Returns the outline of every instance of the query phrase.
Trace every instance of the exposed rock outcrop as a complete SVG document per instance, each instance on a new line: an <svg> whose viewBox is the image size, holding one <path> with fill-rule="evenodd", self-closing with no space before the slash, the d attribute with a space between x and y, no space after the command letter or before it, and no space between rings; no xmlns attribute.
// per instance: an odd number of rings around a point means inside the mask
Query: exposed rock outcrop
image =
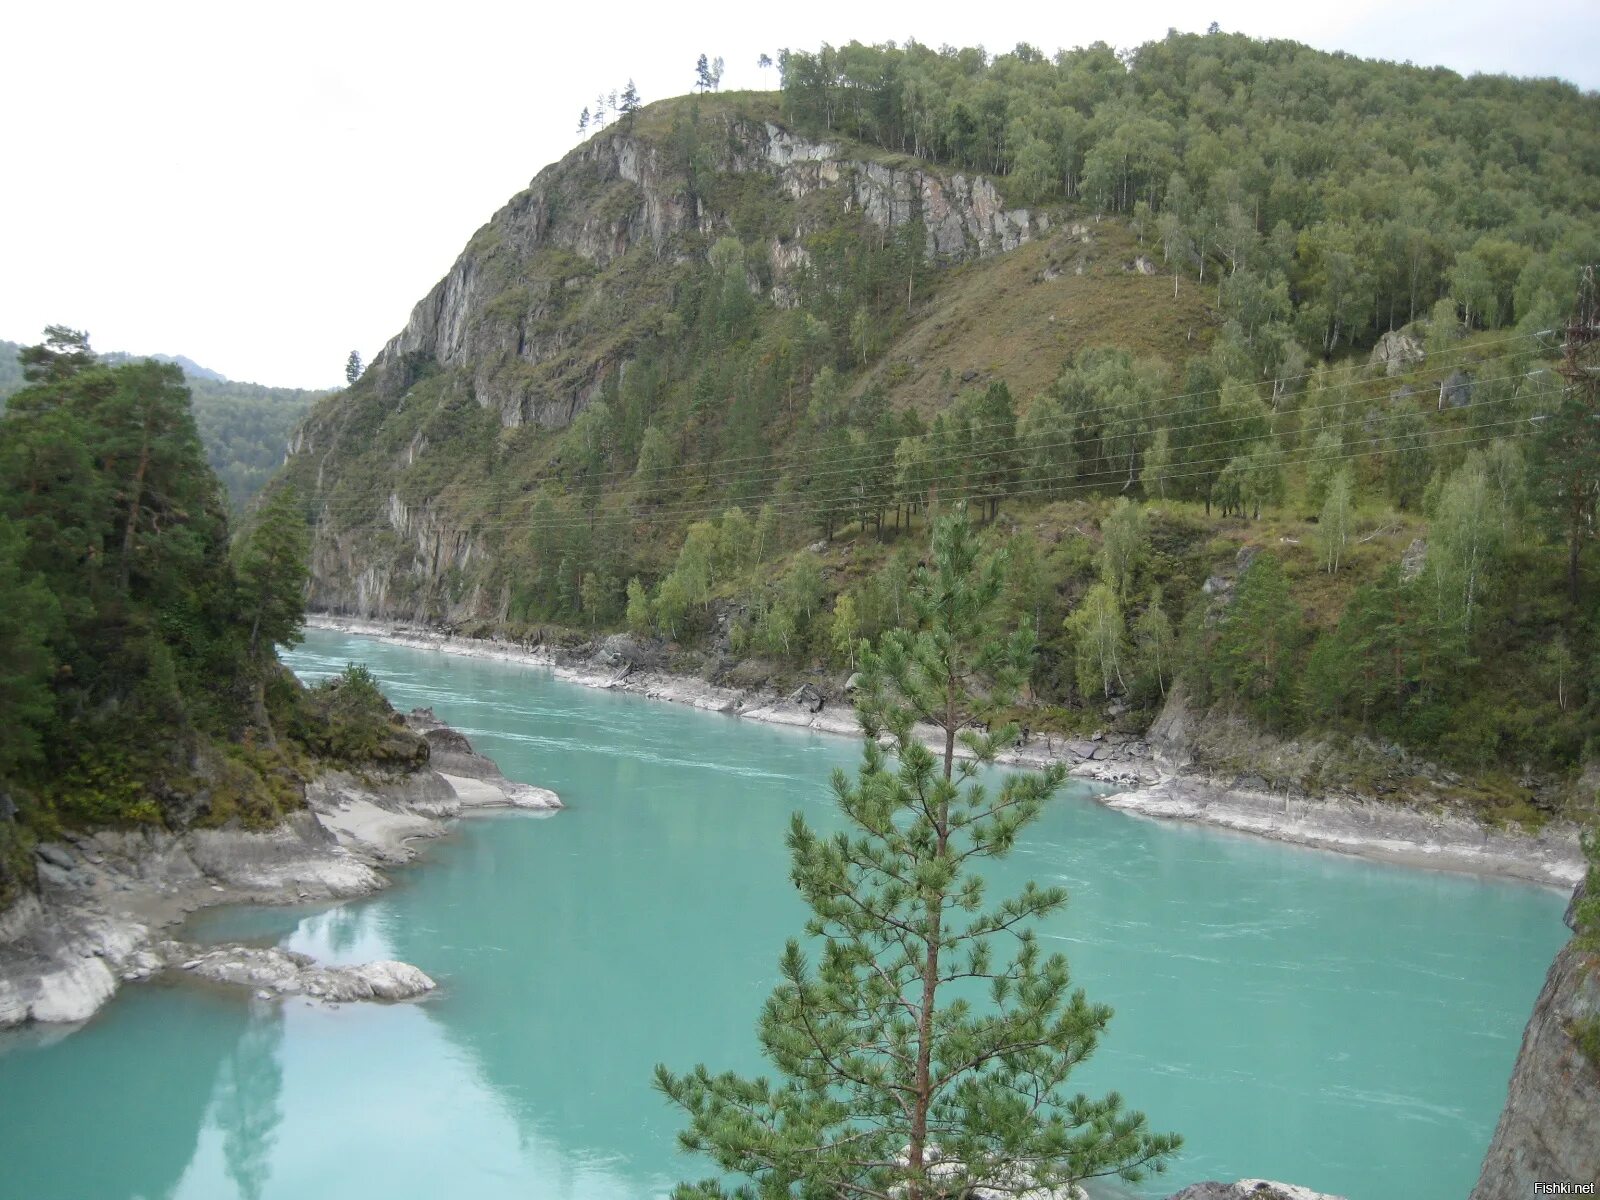
<svg viewBox="0 0 1600 1200"><path fill-rule="evenodd" d="M379 963L356 968L326 968L285 952L232 947L208 951L157 940L156 934L199 908L225 902L276 903L329 900L366 894L387 883L379 868L411 861L415 840L445 833L445 821L473 809L513 807L552 811L562 806L553 792L506 780L492 761L472 750L467 740L428 715L413 727L443 748L444 763L459 775L426 768L375 779L328 771L307 785L307 806L271 830L201 829L184 832L99 830L38 848L38 888L0 914L0 1029L27 1022L76 1022L89 1018L121 985L191 961L196 975L279 994L301 994L327 999L399 998L428 990L433 982L407 964Z"/></svg>
<svg viewBox="0 0 1600 1200"><path fill-rule="evenodd" d="M1534 1195L1536 1182L1600 1183L1600 1065L1574 1038L1583 1027L1600 1030L1600 959L1570 942L1557 954L1527 1025L1503 1110L1470 1200L1515 1200ZM1567 924L1572 925L1577 895L1566 913Z"/></svg>
<svg viewBox="0 0 1600 1200"><path fill-rule="evenodd" d="M1170 1196L1167 1200L1341 1200L1341 1198L1294 1185L1255 1179L1248 1179L1233 1183L1205 1182L1194 1184Z"/></svg>
<svg viewBox="0 0 1600 1200"><path fill-rule="evenodd" d="M196 977L278 996L303 995L327 1002L412 999L433 990L437 985L429 976L410 964L385 959L355 966L325 966L306 955L275 947L261 948L241 946L200 947L169 941L140 956L139 967L148 970L152 962L190 972Z"/></svg>
<svg viewBox="0 0 1600 1200"><path fill-rule="evenodd" d="M558 319L597 286L594 276L637 248L658 260L678 254L674 240L687 233L715 237L733 230L732 217L709 207L685 181L670 148L622 126L594 137L542 172L475 235L449 272L413 310L406 326L370 365L397 400L422 362L468 371L477 403L497 411L504 425L564 426L587 405L608 372L626 360L573 362L565 369L573 334ZM787 295L793 274L810 262L798 242L813 224L802 203L817 193L834 193L844 208L887 232L919 219L927 261L959 261L1014 249L1048 226L1048 220L1025 209L1008 209L990 180L916 165L889 166L835 143L805 139L771 122L734 119L703 142L715 170L758 176L770 181L775 200L790 202L793 234L773 240L766 253L773 295ZM292 452L304 453L317 443L314 421L291 442ZM516 365L557 368L538 377L508 367ZM540 261L547 251L565 252L560 268Z"/></svg>
<svg viewBox="0 0 1600 1200"><path fill-rule="evenodd" d="M1388 331L1381 336L1370 355L1369 362L1374 365L1383 364L1387 376L1394 376L1422 363L1426 356L1422 344L1410 334L1398 331Z"/></svg>

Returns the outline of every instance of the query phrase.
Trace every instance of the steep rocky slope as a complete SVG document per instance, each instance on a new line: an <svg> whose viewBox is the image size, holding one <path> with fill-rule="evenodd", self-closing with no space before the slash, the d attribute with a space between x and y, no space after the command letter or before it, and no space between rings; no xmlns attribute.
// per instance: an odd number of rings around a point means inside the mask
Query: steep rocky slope
<svg viewBox="0 0 1600 1200"><path fill-rule="evenodd" d="M1535 1005L1512 1076L1507 1101L1470 1200L1508 1200L1535 1195L1536 1182L1600 1185L1600 1045L1579 1045L1585 1028L1591 1042L1600 1043L1600 957L1580 946L1576 938L1558 953ZM1572 927L1581 888L1566 916Z"/></svg>
<svg viewBox="0 0 1600 1200"><path fill-rule="evenodd" d="M845 214L857 213L867 228L888 234L918 220L927 263L954 263L1013 249L1050 227L1047 217L1007 206L991 182L906 161L893 165L860 157L844 144L801 139L773 122L735 117L707 139L699 171L736 177L758 200L758 216L727 210L694 188L672 143L625 124L584 144L544 170L484 227L372 364L389 393L401 392L424 361L467 373L475 402L497 413L502 425L565 426L587 404L606 375L627 361L631 340L657 315L648 311L616 312L607 303L637 286L664 283L651 268L671 265L722 236L760 232L760 257L746 263L751 286L781 305L792 296L795 273L811 262L803 240ZM292 447L303 450L315 433L307 428Z"/></svg>
<svg viewBox="0 0 1600 1200"><path fill-rule="evenodd" d="M993 181L849 142L803 138L782 126L770 96L656 104L584 143L544 170L483 227L353 389L322 402L294 434L284 477L311 498L320 518L314 550L313 607L369 617L504 621L510 587L503 562L525 537L537 486L554 480L569 486L570 447L558 434L598 399L636 436L644 422L678 427L675 459L780 449L805 417L810 382L827 354L808 346L818 324L801 308L844 302L836 274L860 258L885 277L859 286L874 342L849 389L877 385L892 408L936 412L963 387L1003 379L1021 396L1043 389L1075 350L1113 340L1146 352L1204 345L1212 324L1198 291L1154 276L1124 224L1062 220L1008 203ZM689 413L676 412L669 375L694 371L695 364L660 365L680 342L700 291L720 286L719 247L732 246L752 309L750 362L739 377L698 380ZM776 394L761 415L758 446L742 447L731 433L743 395L764 388ZM610 446L601 486L608 495L629 481L638 447ZM776 489L768 479L746 502L758 503Z"/></svg>

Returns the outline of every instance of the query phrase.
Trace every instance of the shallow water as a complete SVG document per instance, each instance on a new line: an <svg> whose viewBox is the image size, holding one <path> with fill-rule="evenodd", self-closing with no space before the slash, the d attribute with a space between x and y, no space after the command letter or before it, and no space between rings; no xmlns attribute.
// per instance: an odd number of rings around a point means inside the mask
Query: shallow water
<svg viewBox="0 0 1600 1200"><path fill-rule="evenodd" d="M383 895L338 906L217 910L196 922L203 936L267 938L340 962L394 956L426 969L443 987L423 1003L319 1008L179 985L131 987L82 1031L62 1040L32 1031L0 1037L0 1195L24 1197L517 1197L523 1200L635 1200L711 1172L673 1146L680 1120L648 1086L652 1064L759 1070L753 1027L784 939L799 931L803 912L788 883L783 834L790 811L831 829L827 773L857 760L854 743L559 683L543 672L314 631L288 661L308 680L365 660L400 707L430 703L516 778L557 789L571 807L548 819L508 813L466 821ZM1564 931L1561 897L1547 890L1371 863L1111 812L1075 783L991 876L995 896L1030 877L1069 887L1073 902L1040 933L1070 957L1077 983L1118 1012L1098 1053L1073 1078L1092 1095L1114 1088L1187 1145L1171 1172L1130 1192L1159 1197L1200 1178L1277 1177L1359 1200L1456 1200L1470 1190L1500 1107L1524 1022Z"/></svg>

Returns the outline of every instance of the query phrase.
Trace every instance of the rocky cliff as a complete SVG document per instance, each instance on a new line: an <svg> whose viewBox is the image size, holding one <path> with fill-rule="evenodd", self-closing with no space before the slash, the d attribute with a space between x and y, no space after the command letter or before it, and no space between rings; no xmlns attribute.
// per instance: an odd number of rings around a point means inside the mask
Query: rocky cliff
<svg viewBox="0 0 1600 1200"><path fill-rule="evenodd" d="M771 121L732 119L698 134L693 151L624 124L587 142L544 170L475 235L449 272L414 309L407 324L371 364L391 393L400 394L424 362L468 373L475 401L498 414L503 425L565 426L584 407L605 375L627 361L629 329L605 330L607 300L619 291L623 265L641 268L690 256L723 235L741 235L740 214L717 206L691 179L691 172L738 176L761 198L759 256L747 263L751 288L782 306L792 298L794 275L810 263L804 240L842 212L858 214L870 228L887 233L918 222L925 261L951 263L1013 249L1049 225L1046 217L1006 206L991 181L903 160L881 161L837 143L806 140ZM315 427L299 433L290 449L301 453L315 442Z"/></svg>
<svg viewBox="0 0 1600 1200"><path fill-rule="evenodd" d="M1552 965L1526 1030L1510 1083L1507 1101L1470 1200L1516 1200L1535 1195L1536 1182L1600 1185L1600 1048L1592 1043L1600 1042L1600 957L1583 949L1576 939L1563 948ZM1575 925L1576 897L1567 914L1568 925ZM1591 1045L1580 1045L1585 1030Z"/></svg>
<svg viewBox="0 0 1600 1200"><path fill-rule="evenodd" d="M723 342L782 381L783 395L758 422L764 439L781 438L803 412L811 377L837 350L806 349L808 338L834 342L843 336L795 310L806 295L814 308L841 307L835 326L848 325L862 296L820 276L816 247L825 243L834 259L860 263L869 252L917 264L909 273L925 280L949 267L1017 250L1051 228L1046 215L1007 205L992 181L851 143L799 137L767 113L770 102L726 102L657 104L593 137L541 172L478 232L353 389L323 402L294 432L285 474L320 511L313 554L312 607L367 616L504 621L513 589L495 571L504 563L511 509L525 510L537 482L566 470L561 432L600 397L610 397L615 422L606 451L608 492L631 474L645 422L676 430L674 456L692 453L696 427L719 431L735 391L751 392L750 367L709 367L691 358L663 367L663 359L689 354L691 326L706 320L705 294L727 286L715 247L730 248L753 314L751 327ZM631 372L649 377L625 422L616 396ZM895 307L883 284L874 303ZM907 283L892 293L903 308Z"/></svg>

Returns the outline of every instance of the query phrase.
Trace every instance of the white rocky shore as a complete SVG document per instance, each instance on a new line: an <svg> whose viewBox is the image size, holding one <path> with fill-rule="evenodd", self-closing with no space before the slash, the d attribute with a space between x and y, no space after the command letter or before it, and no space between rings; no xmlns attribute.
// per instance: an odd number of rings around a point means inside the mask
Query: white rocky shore
<svg viewBox="0 0 1600 1200"><path fill-rule="evenodd" d="M307 786L307 806L270 831L194 830L178 835L162 831L111 831L75 835L38 846L38 895L28 894L0 915L0 1029L28 1022L79 1022L91 1016L119 987L166 971L248 988L265 997L294 995L321 1002L408 999L433 989L434 981L413 965L384 961L349 967L326 967L296 953L243 946L195 946L161 936L197 909L222 903L290 903L356 897L387 886L380 869L408 862L416 856L415 840L443 835L453 818L488 809L516 808L548 814L563 806L554 792L507 780L491 760L474 752L464 737L419 709L407 721L430 745L430 767L401 778L368 781L338 771L324 774Z"/></svg>
<svg viewBox="0 0 1600 1200"><path fill-rule="evenodd" d="M1416 867L1507 877L1570 891L1586 870L1576 828L1554 823L1536 834L1491 828L1464 816L1359 798L1290 795L1205 777L1184 769L1181 722L1159 720L1146 739L1113 733L1078 739L1035 737L999 756L1001 762L1030 768L1061 762L1075 775L1116 785L1096 799L1119 810L1154 818L1185 820L1297 845ZM563 680L601 689L623 691L741 718L854 737L861 733L852 709L828 705L810 688L788 695L720 686L699 678L642 668L603 648L586 659L542 646L528 648L509 641L459 637L435 629L347 617L312 615L307 622L313 627L358 634L407 647L541 667Z"/></svg>

